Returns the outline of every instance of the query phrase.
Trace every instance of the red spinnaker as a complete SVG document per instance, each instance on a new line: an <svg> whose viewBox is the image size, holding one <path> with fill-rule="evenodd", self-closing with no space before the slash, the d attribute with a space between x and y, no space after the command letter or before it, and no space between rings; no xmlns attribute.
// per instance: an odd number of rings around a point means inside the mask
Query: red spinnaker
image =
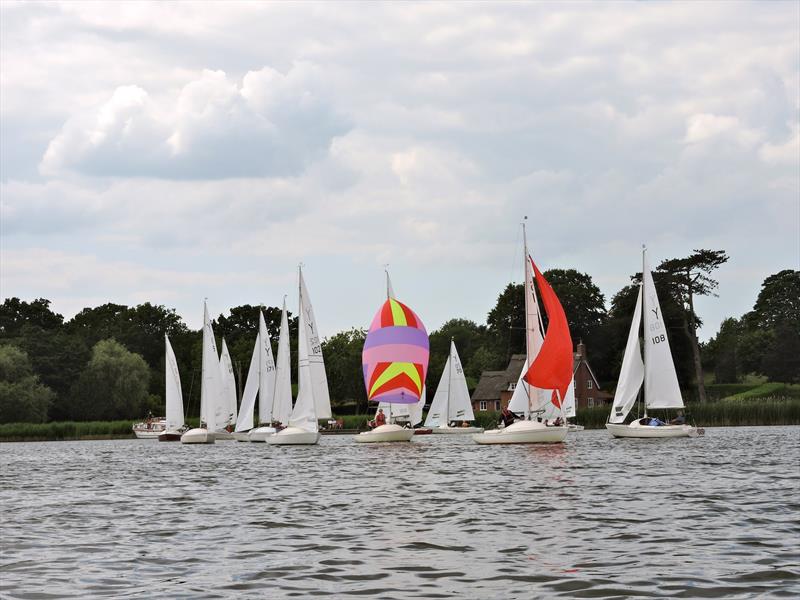
<svg viewBox="0 0 800 600"><path fill-rule="evenodd" d="M566 316L559 300L552 288L529 256L535 274L535 278L539 288L541 299L549 320L547 329L541 349L531 365L525 376L525 381L536 388L558 390L561 400L565 397L572 378L573 355L572 350L572 341ZM560 407L560 400L554 398L554 404Z"/></svg>

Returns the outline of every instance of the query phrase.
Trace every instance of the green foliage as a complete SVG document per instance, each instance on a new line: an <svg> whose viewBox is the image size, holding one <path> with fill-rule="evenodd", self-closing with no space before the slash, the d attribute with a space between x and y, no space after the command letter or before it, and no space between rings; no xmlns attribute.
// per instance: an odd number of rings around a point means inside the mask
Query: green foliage
<svg viewBox="0 0 800 600"><path fill-rule="evenodd" d="M355 402L357 410L365 410L367 406L366 392L363 379L362 358L362 351L366 335L366 331L354 328L348 331L344 331L324 340L322 346L332 405Z"/></svg>
<svg viewBox="0 0 800 600"><path fill-rule="evenodd" d="M466 366L471 364L476 353L482 346L487 337L486 327L477 324L470 320L464 319L451 319L429 335L430 347L430 357L426 382L428 392L431 399L443 371L449 354L451 338L455 343L458 354L466 374Z"/></svg>
<svg viewBox="0 0 800 600"><path fill-rule="evenodd" d="M43 298L34 300L29 303L15 297L6 299L0 307L0 338L12 338L18 335L23 325L30 324L43 329L58 329L63 322L63 316L52 312L49 307L50 301Z"/></svg>
<svg viewBox="0 0 800 600"><path fill-rule="evenodd" d="M750 386L749 389L737 391L725 397L724 400L734 402L743 400L764 399L773 399L800 398L800 385L792 385L776 382L770 382L755 386Z"/></svg>
<svg viewBox="0 0 800 600"><path fill-rule="evenodd" d="M78 420L102 419L111 420L127 418L131 419L145 414L149 399L148 388L150 373L148 366L142 357L129 351L114 339L100 341L93 347L91 359L72 389L70 396L70 412L73 419Z"/></svg>
<svg viewBox="0 0 800 600"><path fill-rule="evenodd" d="M29 423L14 422L0 425L0 441L51 440L72 440L86 438L123 438L134 437L132 429L133 421L127 420L119 421L93 421L71 422Z"/></svg>
<svg viewBox="0 0 800 600"><path fill-rule="evenodd" d="M34 374L29 360L26 354L17 347L9 345L0 345L0 423L17 422L44 422L47 418L47 411L55 396L52 390L40 382L38 377Z"/></svg>
<svg viewBox="0 0 800 600"><path fill-rule="evenodd" d="M775 274L768 276L762 284L762 288L751 313L746 316L750 326L764 328L771 328L776 326L780 323L784 323L796 331L800 331L800 270L783 270Z"/></svg>

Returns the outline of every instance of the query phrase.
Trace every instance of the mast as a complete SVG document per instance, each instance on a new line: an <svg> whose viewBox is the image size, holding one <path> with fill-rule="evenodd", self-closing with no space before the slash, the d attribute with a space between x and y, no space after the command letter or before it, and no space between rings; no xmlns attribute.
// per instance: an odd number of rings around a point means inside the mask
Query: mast
<svg viewBox="0 0 800 600"><path fill-rule="evenodd" d="M641 280L642 292L641 296L642 306L642 313L643 317L642 322L642 327L644 327L644 318L646 305L645 304L645 296L646 296L644 288L645 266L646 245L642 244L642 275ZM644 388L647 386L642 385L642 392L641 396L644 407L644 417L647 418L647 407ZM647 343L643 335L643 341L645 345ZM644 335L648 334L645 330ZM644 356L646 356L645 352Z"/></svg>
<svg viewBox="0 0 800 600"><path fill-rule="evenodd" d="M453 351L453 338L451 335L451 344L449 352L449 357L447 362L448 376L448 385L445 420L445 426L449 426L449 413L452 384Z"/></svg>
<svg viewBox="0 0 800 600"><path fill-rule="evenodd" d="M525 302L525 332L526 362L529 368L531 367L529 341L529 329L528 316L529 312L528 299L528 286L532 283L529 281L528 254L525 222L528 218L525 215L522 225L524 249L524 258L525 290L524 294ZM530 419L532 413L530 384L526 385L523 377L523 384L525 387L527 398L527 411L526 418Z"/></svg>

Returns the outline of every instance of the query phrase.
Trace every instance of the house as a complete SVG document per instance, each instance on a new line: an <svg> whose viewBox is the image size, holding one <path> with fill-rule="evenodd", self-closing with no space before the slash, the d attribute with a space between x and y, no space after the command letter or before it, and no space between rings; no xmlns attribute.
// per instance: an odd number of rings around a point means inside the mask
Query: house
<svg viewBox="0 0 800 600"><path fill-rule="evenodd" d="M471 399L474 412L487 411L496 411L508 405L518 381L526 358L525 354L516 354L511 357L509 364L504 371L484 371L473 394ZM613 400L613 395L602 390L599 383L592 370L587 358L585 344L580 340L573 356L573 371L576 408L583 408L610 405Z"/></svg>

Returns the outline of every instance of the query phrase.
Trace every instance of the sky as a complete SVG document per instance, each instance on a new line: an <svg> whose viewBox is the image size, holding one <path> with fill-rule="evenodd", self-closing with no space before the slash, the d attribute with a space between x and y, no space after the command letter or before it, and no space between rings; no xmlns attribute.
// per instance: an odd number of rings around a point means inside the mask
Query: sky
<svg viewBox="0 0 800 600"><path fill-rule="evenodd" d="M388 265L397 297L417 311L430 332L452 317L483 322L506 283L523 279L520 222L527 216L528 247L540 268L574 268L591 275L608 300L641 268L641 244L647 244L650 264L690 254L696 248L725 249L731 260L717 271L719 297L697 301L704 340L715 334L722 319L750 311L765 277L782 269L800 269L800 2L483 3L39 2L0 3L0 295L30 300L45 296L64 317L107 302L134 305L147 301L175 308L191 328L201 327L203 298L214 316L240 304L297 305L297 266L301 264L322 334L368 325L385 296L384 265Z"/></svg>

